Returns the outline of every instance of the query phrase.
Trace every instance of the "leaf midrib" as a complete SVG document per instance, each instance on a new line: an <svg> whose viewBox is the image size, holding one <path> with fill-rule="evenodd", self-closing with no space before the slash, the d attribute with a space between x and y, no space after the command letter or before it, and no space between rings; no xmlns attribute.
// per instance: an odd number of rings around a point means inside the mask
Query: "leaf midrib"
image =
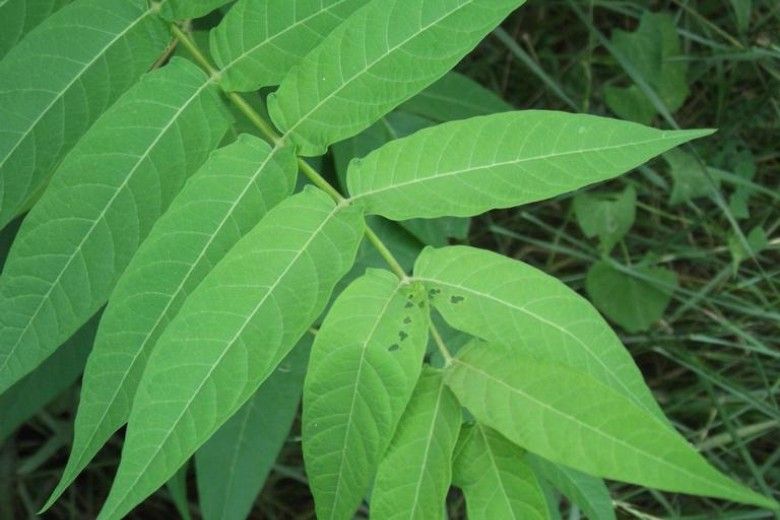
<svg viewBox="0 0 780 520"><path fill-rule="evenodd" d="M421 463L419 465L420 471L415 481L415 491L412 503L409 509L410 519L416 518L415 514L419 500L423 477L428 464L428 458L430 454L430 450L433 440L434 433L438 420L441 407L442 398L445 390L445 384L443 378L440 378L437 394L436 402L433 408L432 418L431 423L426 436L426 443Z"/></svg>
<svg viewBox="0 0 780 520"><path fill-rule="evenodd" d="M226 346L200 384L193 392L191 398L187 401L180 414L175 420L165 436L158 444L158 449L149 457L147 462L142 469L136 472L136 478L126 486L124 495L117 500L117 505L109 512L100 514L99 518L109 517L119 508L134 489L140 479L159 454L162 448L166 443L206 383L211 377L214 371L234 345L237 340L269 297L273 294L275 290L287 274L330 220L343 208L337 205L330 212L301 247L286 267L269 288L263 297L250 313Z"/></svg>
<svg viewBox="0 0 780 520"><path fill-rule="evenodd" d="M161 129L154 140L141 155L107 202L86 233L55 278L50 284L48 290L40 297L40 302L22 330L19 334L16 343L12 346L0 368L0 373L6 370L10 361L24 338L56 286L58 286L62 277L95 230L119 195L126 187L140 166L148 157L156 146L181 115L198 96L208 87L212 84L213 79L209 78L196 91L174 114L165 126Z"/></svg>
<svg viewBox="0 0 780 520"><path fill-rule="evenodd" d="M517 518L514 513L514 509L507 493L502 473L494 456L492 444L490 442L482 424L477 423L476 426L485 444L486 451L492 467L496 475L502 495L506 503L508 510L512 515L512 520Z"/></svg>
<svg viewBox="0 0 780 520"><path fill-rule="evenodd" d="M354 81L408 43L424 34L432 27L472 4L476 0L469 0L425 26L393 47L389 49L378 58L369 63L363 68L356 72L334 90L318 102L306 113L298 118L298 121L283 134L282 139L287 140L301 124L305 123L312 115L333 98L337 96Z"/></svg>
<svg viewBox="0 0 780 520"><path fill-rule="evenodd" d="M456 170L450 170L423 177L416 177L407 181L389 185L376 189L362 192L350 198L351 203L366 197L416 184L435 181L445 178L465 174L469 174L488 169L514 165L537 161L588 153L594 153L618 149L640 146L657 142L671 140L675 138L665 134L656 138L609 146L590 148L513 159L508 161L504 161Z"/></svg>
<svg viewBox="0 0 780 520"><path fill-rule="evenodd" d="M365 363L364 363L369 344L373 339L385 314L398 293L405 284L399 279L396 287L390 295L377 316L366 338L362 343L358 368L355 378L355 382L348 415L346 416L347 426L344 437L338 469L336 487L334 493L334 500L331 518L336 518L340 496L339 492L343 479L343 468L346 462L347 446L347 440L350 435L353 423L352 418L354 411L360 380Z"/></svg>

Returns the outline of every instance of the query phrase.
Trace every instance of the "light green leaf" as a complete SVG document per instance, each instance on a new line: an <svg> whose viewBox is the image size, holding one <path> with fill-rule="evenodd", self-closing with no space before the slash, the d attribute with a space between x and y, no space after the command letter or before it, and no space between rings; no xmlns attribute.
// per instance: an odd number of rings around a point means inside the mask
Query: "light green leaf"
<svg viewBox="0 0 780 520"><path fill-rule="evenodd" d="M5 0L0 2L0 59L19 41L29 32L53 13L68 3L72 0Z"/></svg>
<svg viewBox="0 0 780 520"><path fill-rule="evenodd" d="M444 122L514 110L511 106L492 91L487 89L478 83L466 76L456 72L450 72L442 78L402 105L401 109L438 122Z"/></svg>
<svg viewBox="0 0 780 520"><path fill-rule="evenodd" d="M419 257L414 272L414 278L426 284L433 305L450 325L457 329L492 342L507 343L515 350L537 361L560 363L588 374L619 393L663 422L662 412L653 398L632 358L619 339L595 309L583 298L556 279L528 265L489 251L463 246L454 246L440 249L427 248Z"/></svg>
<svg viewBox="0 0 780 520"><path fill-rule="evenodd" d="M215 433L198 451L195 456L200 507L204 520L243 520L248 517L252 507L286 440L297 414L311 342L311 335L306 335L242 408Z"/></svg>
<svg viewBox="0 0 780 520"><path fill-rule="evenodd" d="M306 469L319 518L351 518L369 487L382 457L391 441L397 425L419 378L428 338L428 311L426 295L421 285L404 283L389 271L372 270L356 280L337 298L317 334L314 344L304 390L303 425L303 441Z"/></svg>
<svg viewBox="0 0 780 520"><path fill-rule="evenodd" d="M323 155L329 145L355 135L445 74L514 9L522 4L524 0L444 0L433 2L426 0L374 0L342 23L283 80L278 92L269 98L269 110L274 122L298 147L301 154L307 156Z"/></svg>
<svg viewBox="0 0 780 520"><path fill-rule="evenodd" d="M25 422L39 410L74 383L81 374L92 346L98 319L93 319L86 324L52 356L0 396L0 445L14 430Z"/></svg>
<svg viewBox="0 0 780 520"><path fill-rule="evenodd" d="M446 216L473 216L495 208L504 208L541 200L617 176L682 143L712 133L708 130L662 131L630 123L587 115L548 111L519 111L441 124L387 144L359 161L353 161L348 172L348 186L354 200L363 203L367 211L397 220Z"/></svg>
<svg viewBox="0 0 780 520"><path fill-rule="evenodd" d="M335 284L351 267L364 230L363 217L357 208L335 204L322 191L310 188L280 203L225 256L190 296L162 335L150 357L133 404L120 466L110 494L99 516L99 520L120 518L161 485L230 417L248 400L293 347L323 310Z"/></svg>
<svg viewBox="0 0 780 520"><path fill-rule="evenodd" d="M228 91L251 91L266 86L278 84L284 77L309 51L315 47L338 25L351 14L369 1L362 0L239 0L225 16L223 20L211 33L211 52L221 71L220 85Z"/></svg>
<svg viewBox="0 0 780 520"><path fill-rule="evenodd" d="M465 427L461 433L453 464L453 484L461 488L464 492L469 520L519 519L526 520L545 520L549 518L545 495L537 478L525 458L525 451L514 445L492 429L478 423L476 425Z"/></svg>
<svg viewBox="0 0 780 520"><path fill-rule="evenodd" d="M708 168L701 164L694 155L678 150L673 150L664 154L664 158L669 166L669 172L673 180L673 185L669 201L669 205L676 205L699 198L713 195L720 185L720 178L715 175L707 175Z"/></svg>
<svg viewBox="0 0 780 520"><path fill-rule="evenodd" d="M0 208L0 227L4 226L23 209L28 199L41 189L59 162L100 115L152 65L158 55L162 53L169 39L165 25L147 9L145 0L80 0L61 9L39 25L0 61Z"/></svg>
<svg viewBox="0 0 780 520"><path fill-rule="evenodd" d="M4 330L0 340L0 392L37 366L104 304L120 275L154 223L183 185L186 178L202 164L227 130L227 115L214 87L196 66L184 60L175 60L166 67L146 76L102 116L61 165L43 197L25 219L12 249L0 281L0 321Z"/></svg>
<svg viewBox="0 0 780 520"><path fill-rule="evenodd" d="M243 134L237 142L215 152L185 186L142 244L118 282L102 319L95 346L86 368L79 410L76 418L74 443L66 469L47 506L51 504L71 482L113 433L127 421L135 393L148 357L161 333L179 310L186 298L233 245L260 221L267 211L292 193L298 169L291 148L271 148L258 138Z"/></svg>
<svg viewBox="0 0 780 520"><path fill-rule="evenodd" d="M627 331L633 333L648 330L652 324L661 319L677 286L677 276L673 271L660 267L636 266L631 268L635 274L619 271L606 262L597 262L590 267L586 279L586 289L590 298L595 306L608 317Z"/></svg>
<svg viewBox="0 0 780 520"><path fill-rule="evenodd" d="M182 20L201 17L208 14L223 5L227 4L232 0L162 0L159 10L160 16L167 20Z"/></svg>
<svg viewBox="0 0 780 520"><path fill-rule="evenodd" d="M631 62L637 72L649 86L653 88L670 112L674 112L682 106L689 92L686 76L688 63L680 58L682 53L674 19L670 14L645 11L635 32L629 33L617 29L613 31L612 42L615 49ZM605 89L605 99L608 106L621 118L631 119L644 124L649 124L656 111L652 103L635 85L627 88L609 87Z"/></svg>
<svg viewBox="0 0 780 520"><path fill-rule="evenodd" d="M374 485L370 507L372 518L391 519L413 519L426 520L444 518L446 494L450 487L452 472L451 459L458 437L462 419L460 405L444 383L440 372L426 367L421 376L385 457L380 464Z"/></svg>
<svg viewBox="0 0 780 520"><path fill-rule="evenodd" d="M626 235L633 225L636 217L636 191L633 186L628 186L623 192L610 194L588 193L581 193L574 197L573 205L578 224L588 238L598 237L600 248L604 253L609 253L618 242Z"/></svg>
<svg viewBox="0 0 780 520"><path fill-rule="evenodd" d="M346 179L349 161L355 158L361 158L389 141L409 135L421 129L433 125L432 121L399 110L382 117L379 121L353 138L334 145L333 150L334 161L336 166L340 184L346 188ZM399 224L423 244L438 246L448 245L450 238L465 239L468 233L470 223L469 219L451 217L442 217L437 219L415 219L403 221Z"/></svg>
<svg viewBox="0 0 780 520"><path fill-rule="evenodd" d="M554 462L561 463L594 475L669 491L710 496L772 508L776 503L732 481L712 467L674 430L625 397L582 371L533 359L511 348L496 344L475 344L462 351L446 371L445 380L460 400L478 420L495 429L515 443Z"/></svg>
<svg viewBox="0 0 780 520"><path fill-rule="evenodd" d="M534 454L527 453L526 458L535 472L549 482L573 504L577 505L589 520L615 520L615 514L610 495L606 485L603 480L562 465L556 464Z"/></svg>

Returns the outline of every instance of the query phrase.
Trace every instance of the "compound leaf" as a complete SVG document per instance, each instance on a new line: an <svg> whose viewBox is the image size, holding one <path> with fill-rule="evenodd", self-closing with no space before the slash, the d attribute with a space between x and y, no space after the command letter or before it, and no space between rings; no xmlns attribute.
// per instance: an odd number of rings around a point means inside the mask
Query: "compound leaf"
<svg viewBox="0 0 780 520"><path fill-rule="evenodd" d="M497 208L511 207L548 198L617 176L682 143L709 134L711 130L662 131L631 123L587 115L548 111L518 111L446 123L420 131L408 137L390 142L361 160L352 162L348 174L348 186L354 200L362 202L368 212L396 220L450 216L472 216Z"/></svg>
<svg viewBox="0 0 780 520"><path fill-rule="evenodd" d="M372 269L352 283L336 300L316 336L304 391L303 442L307 474L320 518L351 518L370 485L382 456L390 443L399 420L411 396L420 373L428 339L428 311L425 293L421 285L404 283L390 272Z"/></svg>
<svg viewBox="0 0 780 520"><path fill-rule="evenodd" d="M121 463L110 494L99 516L100 520L120 518L161 485L230 417L249 399L293 347L323 310L336 283L351 267L364 230L364 220L358 208L334 204L326 194L314 188L307 188L304 192L289 198L277 206L226 255L190 296L160 338L147 363L132 407Z"/></svg>
<svg viewBox="0 0 780 520"><path fill-rule="evenodd" d="M6 0L0 3L0 59L19 41L29 32L52 14L72 0Z"/></svg>
<svg viewBox="0 0 780 520"><path fill-rule="evenodd" d="M432 304L450 325L457 329L492 342L507 343L516 351L536 360L559 363L587 373L626 397L644 410L664 421L663 414L653 398L632 358L613 331L590 303L558 280L526 264L492 252L465 246L452 246L439 249L427 248L419 257L414 270L415 278L426 285Z"/></svg>
<svg viewBox="0 0 780 520"><path fill-rule="evenodd" d="M0 61L0 174L0 227L4 226L23 209L29 198L39 192L59 162L101 114L151 66L158 55L162 53L169 39L165 25L147 8L145 0L80 0L62 8L39 25Z"/></svg>
<svg viewBox="0 0 780 520"><path fill-rule="evenodd" d="M388 112L443 76L491 30L524 0L444 0L433 2L426 0L375 0L351 16L334 30L323 42L304 58L282 82L278 92L269 98L269 111L274 122L299 148L300 154L308 156L322 155L329 145L357 134Z"/></svg>
<svg viewBox="0 0 780 520"><path fill-rule="evenodd" d="M457 441L462 419L460 404L444 384L441 372L425 367L399 425L392 442L378 470L371 498L371 514L373 518L392 519L438 519L444 517L446 495L450 487L452 472L452 455Z"/></svg>
<svg viewBox="0 0 780 520"><path fill-rule="evenodd" d="M450 72L402 105L400 109L437 122L445 122L509 111L514 108L493 92L466 76L456 72Z"/></svg>
<svg viewBox="0 0 780 520"><path fill-rule="evenodd" d="M49 503L56 499L113 433L127 421L134 396L149 354L162 332L181 307L185 299L235 243L262 219L267 211L292 193L298 168L290 148L277 147L273 149L257 138L242 134L238 141L215 152L175 198L169 209L154 226L119 280L102 319L95 345L86 368L79 409L76 419L74 444L63 476Z"/></svg>
<svg viewBox="0 0 780 520"><path fill-rule="evenodd" d="M562 465L556 464L534 454L527 453L526 458L536 473L550 483L572 503L577 505L589 520L615 520L615 514L610 495L606 485L603 480Z"/></svg>
<svg viewBox="0 0 780 520"><path fill-rule="evenodd" d="M311 341L311 335L306 335L242 408L221 427L196 453L197 483L200 509L204 520L243 520L248 517L253 505L287 438L298 410Z"/></svg>
<svg viewBox="0 0 780 520"><path fill-rule="evenodd" d="M284 77L309 51L315 47L338 25L353 12L366 4L369 0L239 0L224 17L222 21L210 34L210 51L221 70L221 86L229 91L253 91L265 86L278 84Z"/></svg>
<svg viewBox="0 0 780 520"><path fill-rule="evenodd" d="M196 66L184 60L174 60L171 64L146 76L103 115L68 156L56 173L44 195L25 219L13 246L0 282L0 320L4 329L0 341L0 392L37 366L104 304L120 275L156 220L181 188L186 178L202 164L227 130L229 121L215 88Z"/></svg>
<svg viewBox="0 0 780 520"><path fill-rule="evenodd" d="M525 451L514 445L492 429L478 423L476 425L465 427L461 433L453 463L453 484L461 488L465 496L469 520L515 519L545 520L549 518L546 498L540 483L525 457Z"/></svg>
<svg viewBox="0 0 780 520"><path fill-rule="evenodd" d="M711 496L771 508L777 507L776 503L734 482L717 471L669 425L658 420L629 399L580 370L533 359L509 347L497 344L475 343L461 351L446 371L445 380L459 399L479 421L495 429L514 443L548 459L594 475L669 491Z"/></svg>

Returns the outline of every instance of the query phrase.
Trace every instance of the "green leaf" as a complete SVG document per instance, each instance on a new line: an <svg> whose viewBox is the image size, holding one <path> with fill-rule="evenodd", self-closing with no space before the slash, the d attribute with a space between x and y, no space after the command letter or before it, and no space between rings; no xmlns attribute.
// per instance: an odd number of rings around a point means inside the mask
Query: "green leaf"
<svg viewBox="0 0 780 520"><path fill-rule="evenodd" d="M673 429L625 397L582 371L529 358L516 350L497 344L474 344L461 352L446 372L446 381L460 400L478 420L496 430L513 442L552 461L595 475L668 491L710 496L772 508L777 507L776 503L730 480L711 466Z"/></svg>
<svg viewBox="0 0 780 520"><path fill-rule="evenodd" d="M633 186L629 186L623 192L610 194L584 193L578 194L574 199L573 205L578 224L588 238L598 237L601 251L608 254L613 248L628 232L634 224L636 213L636 192Z"/></svg>
<svg viewBox="0 0 780 520"><path fill-rule="evenodd" d="M476 425L465 427L461 434L453 463L453 484L461 488L464 492L469 520L520 519L534 519L545 520L549 518L545 495L536 476L526 460L524 450L512 444L495 431L478 423Z"/></svg>
<svg viewBox="0 0 780 520"><path fill-rule="evenodd" d="M166 488L174 505L182 520L191 520L191 516L189 512L189 502L187 494L187 479L189 467L189 460L169 480L166 484Z"/></svg>
<svg viewBox="0 0 780 520"><path fill-rule="evenodd" d="M47 505L51 505L115 431L127 421L135 393L148 357L161 333L179 310L186 298L236 242L257 224L269 209L291 194L294 187L297 167L291 148L271 148L258 138L242 134L238 141L215 152L175 198L169 209L154 226L119 280L102 319L95 346L87 365L75 428L75 438L69 461L59 485L52 494Z"/></svg>
<svg viewBox="0 0 780 520"><path fill-rule="evenodd" d="M426 285L432 304L452 327L492 342L507 343L515 350L539 362L555 362L585 372L664 422L663 414L653 398L632 358L619 339L595 309L583 298L556 279L528 265L489 251L463 246L455 246L439 249L428 248L419 256L413 277Z"/></svg>
<svg viewBox="0 0 780 520"><path fill-rule="evenodd" d="M586 289L593 304L609 318L627 331L633 333L648 330L652 324L661 319L677 286L677 277L674 272L661 267L636 266L631 268L634 274L621 271L616 269L606 262L597 262L590 267L586 279Z"/></svg>
<svg viewBox="0 0 780 520"><path fill-rule="evenodd" d="M133 404L121 462L114 484L99 519L120 518L163 483L231 416L249 399L293 347L323 310L335 284L350 268L363 233L363 217L357 208L335 204L323 192L311 188L280 203L225 256L190 296L162 335L150 357Z"/></svg>
<svg viewBox="0 0 780 520"><path fill-rule="evenodd" d="M256 392L252 398L199 449L195 456L200 507L204 520L244 520L248 515L287 438L297 414L311 342L311 335L306 335Z"/></svg>
<svg viewBox="0 0 780 520"><path fill-rule="evenodd" d="M644 11L638 29L631 34L617 29L613 31L612 42L615 49L631 62L636 71L657 94L671 113L681 107L689 93L686 76L687 70L687 62L681 59L682 52L674 19L669 13L656 13ZM621 118L631 119L647 125L656 113L655 107L639 90L635 85L627 88L609 87L605 88L605 99L608 106Z"/></svg>
<svg viewBox="0 0 780 520"><path fill-rule="evenodd" d="M220 85L228 91L253 91L265 86L278 84L290 70L311 50L315 47L338 25L353 12L366 4L369 0L239 0L228 12L221 23L211 32L211 52L221 71Z"/></svg>
<svg viewBox="0 0 780 520"><path fill-rule="evenodd" d="M462 419L460 405L444 384L440 373L430 368L425 368L419 380L389 448L378 469L371 498L371 514L373 518L390 519L439 519L444 517L446 496L450 486L452 473L451 459L458 437Z"/></svg>
<svg viewBox="0 0 780 520"><path fill-rule="evenodd" d="M562 465L554 463L531 453L527 453L526 458L535 472L549 482L573 504L577 505L589 520L615 520L615 514L610 495L606 485L603 480Z"/></svg>
<svg viewBox="0 0 780 520"><path fill-rule="evenodd" d="M162 0L160 3L159 13L164 19L172 21L175 20L181 20L200 17L208 14L223 5L228 4L231 0Z"/></svg>
<svg viewBox="0 0 780 520"><path fill-rule="evenodd" d="M52 14L72 0L6 0L0 3L0 59L19 41L29 32Z"/></svg>
<svg viewBox="0 0 780 520"><path fill-rule="evenodd" d="M37 366L104 304L117 280L153 224L183 185L186 178L202 164L227 130L228 119L215 88L198 68L185 60L174 60L170 65L146 76L102 116L61 165L44 195L25 219L12 249L0 282L0 320L4 329L0 342L0 392Z"/></svg>
<svg viewBox="0 0 780 520"><path fill-rule="evenodd" d="M431 121L415 115L403 112L399 110L382 117L379 121L353 138L334 145L333 150L334 161L336 166L340 184L346 188L346 178L349 161L355 158L361 158L389 141L409 135L421 129L433 125ZM470 223L469 219L450 217L442 217L437 219L414 219L401 222L400 225L423 244L438 246L448 245L450 238L466 239Z"/></svg>
<svg viewBox="0 0 780 520"><path fill-rule="evenodd" d="M169 38L165 25L147 9L145 0L80 0L61 9L44 21L6 55L0 63L0 166L0 227L4 226L23 209L28 199L41 189L59 162L100 115L152 65L158 55L164 50Z"/></svg>
<svg viewBox="0 0 780 520"><path fill-rule="evenodd" d="M87 323L52 356L0 396L0 445L16 429L43 407L75 382L82 372L93 343L97 322L96 318Z"/></svg>
<svg viewBox="0 0 780 520"><path fill-rule="evenodd" d="M282 82L278 92L269 98L269 110L274 122L299 148L299 153L306 156L323 155L329 145L357 134L399 105L431 84L447 72L514 9L522 4L524 0L445 0L434 2L426 0L374 0L351 16L300 62Z"/></svg>
<svg viewBox="0 0 780 520"><path fill-rule="evenodd" d="M382 457L391 441L397 425L419 378L428 338L428 308L425 293L421 285L404 283L389 271L371 270L356 280L337 298L317 334L314 344L304 391L303 426L303 442L306 470L314 497L319 518L351 518L369 487Z"/></svg>
<svg viewBox="0 0 780 520"><path fill-rule="evenodd" d="M769 239L764 229L760 226L755 226L748 234L745 238L745 242L734 233L729 234L727 241L728 248L732 256L732 263L735 273L743 261L750 258L754 258L761 252L769 247Z"/></svg>
<svg viewBox="0 0 780 520"><path fill-rule="evenodd" d="M439 80L401 106L402 110L439 122L444 122L514 110L511 106L492 91L487 89L478 83L466 76L456 72L450 72Z"/></svg>
<svg viewBox="0 0 780 520"><path fill-rule="evenodd" d="M473 216L495 208L504 208L541 200L617 176L682 143L710 134L710 130L662 131L630 123L592 116L549 111L519 111L442 124L389 143L359 161L353 161L348 172L348 186L354 200L363 203L367 211L397 220L446 216Z"/></svg>
<svg viewBox="0 0 780 520"><path fill-rule="evenodd" d="M737 28L741 33L747 31L750 25L751 16L753 8L753 0L730 0L731 6L735 14L737 22Z"/></svg>
<svg viewBox="0 0 780 520"><path fill-rule="evenodd" d="M720 185L720 177L713 175L707 175L709 169L700 163L695 156L680 150L673 150L664 154L664 159L668 163L673 181L673 185L669 205L676 205L702 197L713 196Z"/></svg>

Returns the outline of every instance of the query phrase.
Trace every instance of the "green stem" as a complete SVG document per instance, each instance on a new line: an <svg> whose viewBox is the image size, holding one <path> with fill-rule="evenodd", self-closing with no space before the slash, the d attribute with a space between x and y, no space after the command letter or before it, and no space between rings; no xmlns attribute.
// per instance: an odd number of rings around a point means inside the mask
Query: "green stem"
<svg viewBox="0 0 780 520"><path fill-rule="evenodd" d="M224 92L230 100L260 131L265 139L278 146L285 141L285 137L278 134L270 123L254 110L237 92ZM188 34L175 24L171 24L172 33L188 51L199 65L219 84L220 71L215 68ZM328 194L339 204L346 204L348 200L316 170L303 159L298 157L298 165L301 172L316 186ZM396 275L403 280L407 279L407 274L397 259L374 231L366 225L365 235Z"/></svg>
<svg viewBox="0 0 780 520"><path fill-rule="evenodd" d="M446 346L442 337L433 323L431 322L429 325L430 332L440 352L445 360L445 365L448 366L453 362L453 357L449 350Z"/></svg>

